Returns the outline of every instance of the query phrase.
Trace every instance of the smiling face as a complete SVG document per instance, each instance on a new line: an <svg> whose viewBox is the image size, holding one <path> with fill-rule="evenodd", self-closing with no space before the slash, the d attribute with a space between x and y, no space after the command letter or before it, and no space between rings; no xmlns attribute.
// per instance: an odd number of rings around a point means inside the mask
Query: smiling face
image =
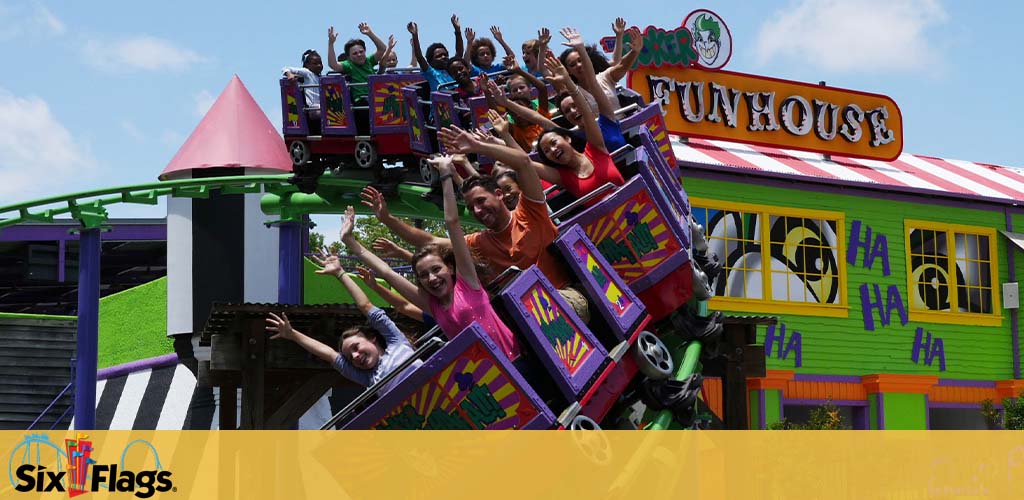
<svg viewBox="0 0 1024 500"><path fill-rule="evenodd" d="M381 61L381 65L386 68L392 68L397 67L398 61L398 57L395 52L391 52L388 56Z"/></svg>
<svg viewBox="0 0 1024 500"><path fill-rule="evenodd" d="M341 354L355 367L364 370L371 370L377 367L380 360L381 352L378 345L361 334L356 334L343 339L341 346Z"/></svg>
<svg viewBox="0 0 1024 500"><path fill-rule="evenodd" d="M524 65L528 68L533 68L537 60L536 48L535 44L529 43L524 43L522 46L522 56Z"/></svg>
<svg viewBox="0 0 1024 500"><path fill-rule="evenodd" d="M314 54L307 57L304 66L306 68L316 75L320 75L323 69L323 65L321 57L316 54Z"/></svg>
<svg viewBox="0 0 1024 500"><path fill-rule="evenodd" d="M517 102L528 101L532 100L532 88L524 77L516 75L509 79L508 84L508 98Z"/></svg>
<svg viewBox="0 0 1024 500"><path fill-rule="evenodd" d="M364 47L357 44L353 44L348 51L348 58L353 64L358 66L365 64L366 60L366 52Z"/></svg>
<svg viewBox="0 0 1024 500"><path fill-rule="evenodd" d="M490 47L486 45L482 45L477 48L475 53L477 65L484 68L489 67L494 63L494 50Z"/></svg>
<svg viewBox="0 0 1024 500"><path fill-rule="evenodd" d="M584 68L583 61L578 51L573 50L566 57L565 66L569 74L578 81L581 79Z"/></svg>
<svg viewBox="0 0 1024 500"><path fill-rule="evenodd" d="M520 195L520 188L517 182L510 176L499 176L496 181L503 191L503 200L506 207L510 210L514 210L518 203L518 199Z"/></svg>
<svg viewBox="0 0 1024 500"><path fill-rule="evenodd" d="M552 162L558 165L568 165L576 153L568 139L555 132L545 132L538 140L538 144L545 157Z"/></svg>
<svg viewBox="0 0 1024 500"><path fill-rule="evenodd" d="M463 61L459 60L453 60L448 67L448 71L449 73L455 81L463 85L471 83L470 76L470 72Z"/></svg>
<svg viewBox="0 0 1024 500"><path fill-rule="evenodd" d="M559 104L560 113L574 126L580 126L582 119L582 113L578 110L574 100L570 97L565 97Z"/></svg>
<svg viewBox="0 0 1024 500"><path fill-rule="evenodd" d="M434 69L444 70L447 66L449 58L447 48L443 47L436 47L429 56L429 63Z"/></svg>
<svg viewBox="0 0 1024 500"><path fill-rule="evenodd" d="M415 273L419 286L425 290L431 295L440 299L450 296L454 290L454 276L451 270L441 257L435 254L428 254L417 260L414 267Z"/></svg>
<svg viewBox="0 0 1024 500"><path fill-rule="evenodd" d="M473 217L490 230L497 231L504 229L510 219L511 215L503 200L504 194L501 189L492 192L479 185L464 193L463 197L466 205L471 211Z"/></svg>

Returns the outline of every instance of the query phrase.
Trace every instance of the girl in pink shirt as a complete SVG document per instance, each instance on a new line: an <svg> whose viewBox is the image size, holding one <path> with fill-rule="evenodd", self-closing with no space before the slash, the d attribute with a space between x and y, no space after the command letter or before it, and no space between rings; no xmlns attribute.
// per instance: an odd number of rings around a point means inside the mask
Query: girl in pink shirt
<svg viewBox="0 0 1024 500"><path fill-rule="evenodd" d="M352 233L352 224L343 220L342 242L373 271L388 282L396 291L422 310L430 312L446 337L453 338L474 322L478 323L511 361L519 358L522 352L518 341L493 310L486 292L477 276L472 256L465 239L459 220L453 185L451 181L452 161L449 155L428 160L439 172L444 194L444 214L452 247L451 251L435 245L427 245L414 254L411 261L418 287L398 274L375 255L363 248ZM354 220L354 208L348 207L345 219Z"/></svg>

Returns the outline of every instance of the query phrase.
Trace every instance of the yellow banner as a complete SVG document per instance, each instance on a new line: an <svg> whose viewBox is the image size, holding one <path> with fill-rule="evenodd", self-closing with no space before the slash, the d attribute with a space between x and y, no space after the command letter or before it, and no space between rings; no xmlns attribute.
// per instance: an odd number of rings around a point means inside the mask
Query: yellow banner
<svg viewBox="0 0 1024 500"><path fill-rule="evenodd" d="M895 102L887 96L726 71L713 71L696 68L661 68L639 67L629 74L629 86L650 102L660 102L665 113L666 126L671 133L689 136L888 161L898 157L903 147L903 126L901 113Z"/></svg>
<svg viewBox="0 0 1024 500"><path fill-rule="evenodd" d="M157 432L33 433L2 431L2 456L8 460L8 473L0 481L0 498L70 498L72 486L82 498L260 499L265 498L488 498L557 498L566 499L617 498L854 499L1021 498L1020 486L1024 481L1024 433L985 431L837 431L727 431L671 432L585 431L565 432L311 432L305 431Z"/></svg>

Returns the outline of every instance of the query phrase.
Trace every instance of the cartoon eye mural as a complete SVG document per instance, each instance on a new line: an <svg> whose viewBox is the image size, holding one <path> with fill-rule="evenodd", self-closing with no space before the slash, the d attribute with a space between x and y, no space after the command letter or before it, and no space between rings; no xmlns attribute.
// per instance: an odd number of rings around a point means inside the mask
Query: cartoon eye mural
<svg viewBox="0 0 1024 500"><path fill-rule="evenodd" d="M840 289L837 251L836 222L794 217L771 216L770 220L769 239L771 247L773 299L800 302L838 304L840 299Z"/></svg>
<svg viewBox="0 0 1024 500"><path fill-rule="evenodd" d="M757 299L763 298L765 272L771 272L771 300L828 304L838 304L841 300L841 287L839 270L837 222L833 220L807 219L798 217L768 216L768 251L766 256L761 234L761 223L766 219L759 214L699 208L693 208L693 213L699 223L705 226L709 249L717 253L723 260L724 273L714 279L712 285L717 296Z"/></svg>
<svg viewBox="0 0 1024 500"><path fill-rule="evenodd" d="M952 307L951 280L949 274L948 234L943 231L911 229L909 239L911 258L912 308L938 311L950 311ZM957 312L992 313L992 270L988 236L954 233L956 301Z"/></svg>
<svg viewBox="0 0 1024 500"><path fill-rule="evenodd" d="M699 223L705 226L709 249L715 252L724 262L722 274L713 279L712 287L717 296L751 298L759 299L763 297L763 288L761 270L760 218L758 214L707 209L693 209Z"/></svg>

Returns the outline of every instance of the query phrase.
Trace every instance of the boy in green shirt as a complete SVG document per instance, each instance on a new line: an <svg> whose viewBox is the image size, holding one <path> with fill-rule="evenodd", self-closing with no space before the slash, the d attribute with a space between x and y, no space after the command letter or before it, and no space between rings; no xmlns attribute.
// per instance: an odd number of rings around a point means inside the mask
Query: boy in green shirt
<svg viewBox="0 0 1024 500"><path fill-rule="evenodd" d="M376 51L373 55L367 56L365 42L360 39L352 39L345 43L344 47L345 51L341 58L336 58L334 44L337 39L337 34L332 26L329 30L329 41L328 64L332 70L347 75L349 83L359 85L350 85L350 93L353 103L365 104L368 93L367 83L368 76L375 73L375 67L387 48L383 41L374 32L366 22L358 24L359 31L374 43Z"/></svg>

